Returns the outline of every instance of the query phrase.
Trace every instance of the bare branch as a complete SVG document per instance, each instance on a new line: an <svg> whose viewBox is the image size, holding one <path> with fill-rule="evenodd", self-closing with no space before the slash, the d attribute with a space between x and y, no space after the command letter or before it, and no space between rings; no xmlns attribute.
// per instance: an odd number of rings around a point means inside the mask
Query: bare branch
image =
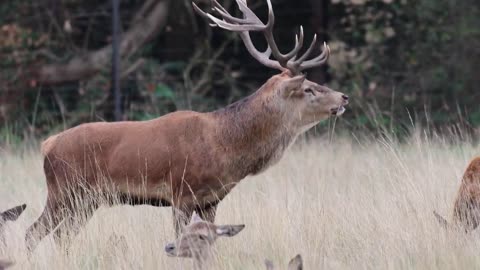
<svg viewBox="0 0 480 270"><path fill-rule="evenodd" d="M108 45L98 50L85 53L85 54L76 56L64 64L50 64L34 68L30 75L40 84L56 84L85 79L90 77L105 69L110 64L111 50L111 46ZM120 44L120 54L122 58L127 58L136 52L147 42L153 38L159 31L163 29L167 21L170 0L158 0L153 6L151 1L146 1L144 5L138 11L144 15L134 16L136 20L127 32L123 34Z"/></svg>

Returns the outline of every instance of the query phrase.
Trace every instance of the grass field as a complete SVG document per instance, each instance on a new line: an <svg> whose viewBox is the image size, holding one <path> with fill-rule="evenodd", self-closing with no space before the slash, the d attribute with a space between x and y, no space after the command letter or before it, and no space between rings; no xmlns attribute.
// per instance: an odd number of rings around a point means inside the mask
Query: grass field
<svg viewBox="0 0 480 270"><path fill-rule="evenodd" d="M402 144L383 139L365 143L349 139L320 140L307 143L300 142L287 153L280 163L258 176L246 178L220 205L217 218L217 224L246 223L246 228L234 238L223 238L217 241L214 269L265 269L263 262L266 257L273 260L280 269L285 269L289 259L298 253L303 254L305 269L480 269L480 238L477 232L467 235L441 230L432 214L434 209L449 218L461 176L470 159L480 154L480 147L467 143L448 143L440 138L425 140L419 135L415 135ZM170 208L120 206L111 208L101 208L73 241L69 254L56 246L52 237L46 238L29 260L23 242L25 230L41 212L46 195L41 158L37 151L0 151L0 210L26 202L29 207L16 223L9 223L6 229L7 246L0 249L2 256L16 261L16 269L190 269L190 260L166 257L163 246L174 237ZM127 242L114 245L109 240L112 235L124 236Z"/></svg>

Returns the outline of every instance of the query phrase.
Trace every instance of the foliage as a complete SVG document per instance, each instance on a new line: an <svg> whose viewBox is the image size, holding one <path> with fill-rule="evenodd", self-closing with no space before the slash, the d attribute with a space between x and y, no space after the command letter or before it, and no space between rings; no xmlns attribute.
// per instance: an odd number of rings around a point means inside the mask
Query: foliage
<svg viewBox="0 0 480 270"><path fill-rule="evenodd" d="M331 0L328 11L328 35L333 54L329 62L329 86L352 95L352 105L342 124L350 129L382 127L396 133L412 121L425 125L440 126L460 123L466 128L480 125L480 92L476 91L479 80L478 71L480 59L480 6L476 0L453 1L445 0ZM22 75L40 65L65 61L74 56L109 45L111 12L108 1L51 0L38 2L19 0L0 3L0 93L0 141L7 139L6 133L20 137L40 135L84 122L104 120L108 117L110 94L110 70L105 70L93 77L77 82L58 85L38 85L36 81ZM171 1L168 27L135 55L123 60L122 65L135 67L122 81L125 119L138 120L150 119L175 110L188 109L203 111L213 110L249 94L262 84L273 72L261 66L250 57L236 35L211 28L191 11L190 0ZM303 23L307 36L311 36L314 26L307 23L314 20L309 0L299 0L294 7L290 1L278 0L273 2L277 18L276 33L281 49L287 50L297 26ZM144 0L122 1L122 29L126 31ZM248 2L264 19L266 6L264 0L256 0ZM222 2L232 11L235 7L234 2L230 0ZM262 38L255 36L253 41L262 43ZM209 1L196 1L203 5Z"/></svg>

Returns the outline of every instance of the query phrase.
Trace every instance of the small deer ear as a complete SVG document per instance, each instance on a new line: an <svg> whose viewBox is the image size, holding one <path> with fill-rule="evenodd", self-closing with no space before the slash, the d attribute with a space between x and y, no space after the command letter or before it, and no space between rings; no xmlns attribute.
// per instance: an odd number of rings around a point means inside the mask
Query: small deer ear
<svg viewBox="0 0 480 270"><path fill-rule="evenodd" d="M194 211L191 218L190 223L191 224L192 224L196 223L201 222L203 221L201 217Z"/></svg>
<svg viewBox="0 0 480 270"><path fill-rule="evenodd" d="M300 254L298 254L290 261L288 266L288 270L303 270L303 262L302 258Z"/></svg>
<svg viewBox="0 0 480 270"><path fill-rule="evenodd" d="M283 80L280 85L282 91L284 96L286 97L290 96L294 93L302 89L302 85L306 79L305 75L299 75L294 77Z"/></svg>
<svg viewBox="0 0 480 270"><path fill-rule="evenodd" d="M230 237L234 236L244 229L245 227L245 225L219 225L221 226L217 226L216 231L217 235L220 236L225 236Z"/></svg>
<svg viewBox="0 0 480 270"><path fill-rule="evenodd" d="M448 221L440 215L435 211L433 211L433 213L436 219L443 228L446 229L449 227Z"/></svg>
<svg viewBox="0 0 480 270"><path fill-rule="evenodd" d="M6 221L14 221L18 219L18 218L26 208L26 204L22 204L24 205L17 206L13 208L7 210L0 214L1 217Z"/></svg>

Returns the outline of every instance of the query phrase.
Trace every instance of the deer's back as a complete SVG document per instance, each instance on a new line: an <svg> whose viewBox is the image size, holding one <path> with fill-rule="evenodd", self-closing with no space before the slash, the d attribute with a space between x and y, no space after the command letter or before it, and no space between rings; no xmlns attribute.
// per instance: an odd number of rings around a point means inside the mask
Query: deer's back
<svg viewBox="0 0 480 270"><path fill-rule="evenodd" d="M178 193L181 188L181 182L187 182L190 188L198 192L205 192L220 183L212 183L223 177L223 152L216 146L215 137L218 129L216 121L208 114L184 111L169 114L153 120L137 122L93 123L84 124L65 131L48 139L43 145L46 174L49 179L47 170L52 171L51 175L64 175L62 181L72 181L76 184L80 181L86 181L91 184L98 184L101 179L112 179L116 187L122 189L144 189L148 189L162 193ZM214 179L211 184L209 179Z"/></svg>

